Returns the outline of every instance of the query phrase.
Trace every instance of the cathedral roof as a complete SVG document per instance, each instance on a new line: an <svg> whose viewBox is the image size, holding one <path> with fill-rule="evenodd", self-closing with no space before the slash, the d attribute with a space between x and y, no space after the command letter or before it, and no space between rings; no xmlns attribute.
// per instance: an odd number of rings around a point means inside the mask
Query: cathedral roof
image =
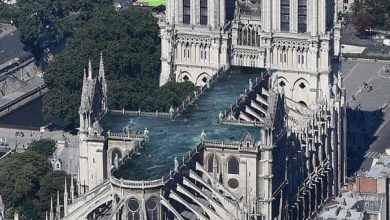
<svg viewBox="0 0 390 220"><path fill-rule="evenodd" d="M91 112L92 110L92 106L95 93L94 90L95 92L96 79L88 79L83 82L82 95L81 97L80 112L89 111Z"/></svg>

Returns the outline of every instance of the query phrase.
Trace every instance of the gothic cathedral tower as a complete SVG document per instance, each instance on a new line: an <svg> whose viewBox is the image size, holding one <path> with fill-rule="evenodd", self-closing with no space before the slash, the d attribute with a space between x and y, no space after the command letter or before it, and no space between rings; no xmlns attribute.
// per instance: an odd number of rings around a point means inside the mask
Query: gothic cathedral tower
<svg viewBox="0 0 390 220"><path fill-rule="evenodd" d="M107 86L105 78L104 68L102 54L100 55L99 76L93 80L91 62L89 59L88 70L84 70L83 84L82 91L81 102L79 110L80 125L79 132L79 146L80 151L79 170L81 189L81 193L85 193L100 183L107 177L106 160L106 142L103 134L103 130L98 121L107 110Z"/></svg>

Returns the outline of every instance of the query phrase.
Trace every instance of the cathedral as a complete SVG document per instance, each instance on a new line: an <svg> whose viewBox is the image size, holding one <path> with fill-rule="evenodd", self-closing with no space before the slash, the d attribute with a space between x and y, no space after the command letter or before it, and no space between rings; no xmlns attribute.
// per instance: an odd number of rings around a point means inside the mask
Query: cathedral
<svg viewBox="0 0 390 220"><path fill-rule="evenodd" d="M107 108L107 87L102 54L97 77L93 79L91 61L84 73L82 96L79 111L80 122L79 137L80 148L79 168L76 187L72 186L69 194L65 189L63 212L56 210L55 218L72 219L138 219L142 220L151 219L245 219L262 220L285 219L315 219L318 212L329 199L338 195L346 182L346 94L339 69L340 41L340 24L337 17L338 7L334 0L167 0L165 13L157 16L161 39L161 69L160 86L170 81L191 81L202 92L220 75L232 68L245 68L258 69L259 75L249 86L230 108L216 116L221 123L237 126L255 126L261 138L257 140L249 134L243 139L218 141L202 132L198 143L180 162L175 161L174 169L160 178L152 180L135 180L117 177L112 174L136 153L149 138L149 131L114 133L101 127L100 121L106 114L114 111ZM179 113L172 107L170 113L158 114L170 121ZM141 111L137 112L127 114L142 115ZM52 209L49 216L55 217ZM144 113L145 117L154 115Z"/></svg>

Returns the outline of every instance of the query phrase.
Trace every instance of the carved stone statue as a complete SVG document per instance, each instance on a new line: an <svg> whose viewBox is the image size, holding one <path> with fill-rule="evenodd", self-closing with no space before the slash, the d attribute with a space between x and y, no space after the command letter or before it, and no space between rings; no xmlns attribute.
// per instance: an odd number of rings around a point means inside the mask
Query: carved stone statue
<svg viewBox="0 0 390 220"><path fill-rule="evenodd" d="M174 113L175 111L173 107L171 106L169 110L169 115L170 119L173 119Z"/></svg>
<svg viewBox="0 0 390 220"><path fill-rule="evenodd" d="M178 157L174 157L174 171L178 171L178 168L179 164L177 158Z"/></svg>
<svg viewBox="0 0 390 220"><path fill-rule="evenodd" d="M219 120L219 122L222 122L223 118L223 116L224 116L222 112L220 111L218 116Z"/></svg>
<svg viewBox="0 0 390 220"><path fill-rule="evenodd" d="M145 128L144 132L145 142L149 142L149 132L147 128Z"/></svg>
<svg viewBox="0 0 390 220"><path fill-rule="evenodd" d="M200 138L201 143L204 143L206 139L206 134L204 130L202 130Z"/></svg>

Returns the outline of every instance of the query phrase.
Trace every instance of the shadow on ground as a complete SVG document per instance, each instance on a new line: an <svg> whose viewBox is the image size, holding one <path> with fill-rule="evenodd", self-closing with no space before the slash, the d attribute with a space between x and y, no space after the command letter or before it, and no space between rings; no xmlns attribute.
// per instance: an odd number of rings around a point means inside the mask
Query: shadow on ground
<svg viewBox="0 0 390 220"><path fill-rule="evenodd" d="M377 138L375 134L379 127L384 121L384 116L383 112L379 109L375 111L366 111L358 109L359 108L353 109L349 107L347 109L347 168L348 176L354 175L359 169L361 165L365 159L365 155L370 146Z"/></svg>

